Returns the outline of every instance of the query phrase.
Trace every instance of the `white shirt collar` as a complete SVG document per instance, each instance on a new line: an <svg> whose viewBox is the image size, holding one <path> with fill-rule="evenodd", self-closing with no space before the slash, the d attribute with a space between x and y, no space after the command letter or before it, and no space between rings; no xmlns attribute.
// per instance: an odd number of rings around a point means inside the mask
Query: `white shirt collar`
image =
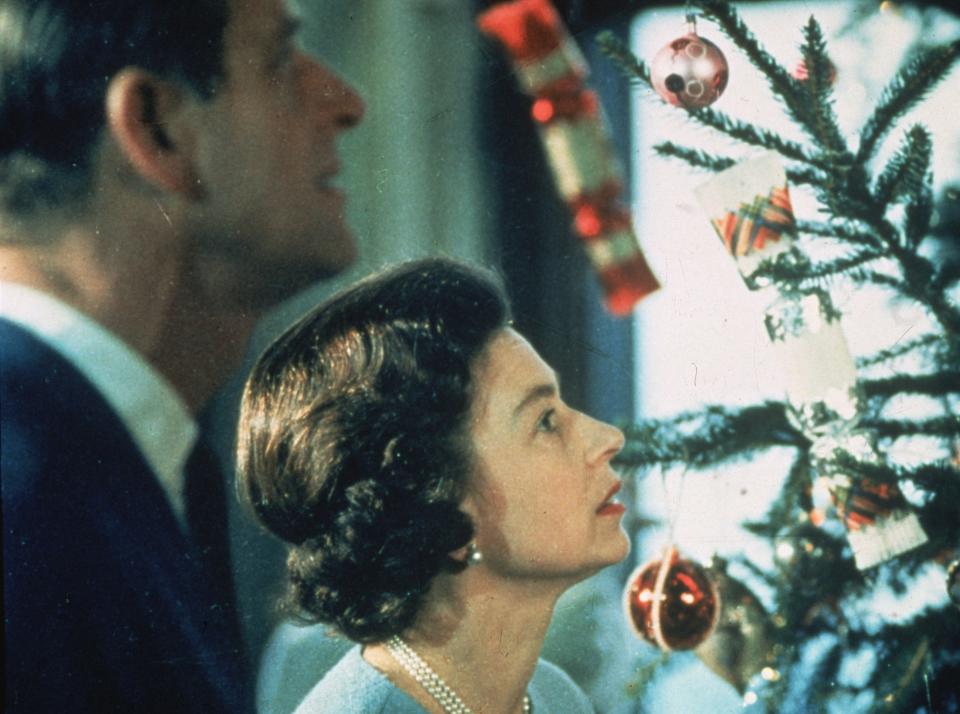
<svg viewBox="0 0 960 714"><path fill-rule="evenodd" d="M0 316L19 325L41 339L64 357L93 384L121 419L163 488L181 525L185 525L184 475L185 463L197 437L196 422L172 386L135 351L101 325L56 298L22 285L0 281Z"/></svg>

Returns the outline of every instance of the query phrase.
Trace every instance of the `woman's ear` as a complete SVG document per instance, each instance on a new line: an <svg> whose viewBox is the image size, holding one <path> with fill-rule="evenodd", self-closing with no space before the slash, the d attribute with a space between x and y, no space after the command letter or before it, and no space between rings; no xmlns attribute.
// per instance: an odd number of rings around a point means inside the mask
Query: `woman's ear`
<svg viewBox="0 0 960 714"><path fill-rule="evenodd" d="M474 533L472 540L467 544L449 553L450 558L465 565L475 564L479 559L476 554L480 552L477 545L477 540L479 535L478 514L474 494L469 494L460 502L460 510L464 512L469 518L473 525Z"/></svg>
<svg viewBox="0 0 960 714"><path fill-rule="evenodd" d="M135 67L128 67L117 73L109 82L106 97L107 124L110 132L119 149L136 172L149 183L166 191L191 196L198 190L192 154L193 142L189 127L181 114L186 100L184 90L173 82L162 80L150 73Z"/></svg>
<svg viewBox="0 0 960 714"><path fill-rule="evenodd" d="M468 565L470 543L449 553L449 557L453 560L464 565Z"/></svg>

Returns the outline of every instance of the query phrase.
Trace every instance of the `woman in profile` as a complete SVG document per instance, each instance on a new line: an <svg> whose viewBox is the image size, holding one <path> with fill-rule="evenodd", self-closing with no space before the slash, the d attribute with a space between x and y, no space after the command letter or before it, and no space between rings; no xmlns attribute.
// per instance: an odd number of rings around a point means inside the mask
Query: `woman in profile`
<svg viewBox="0 0 960 714"><path fill-rule="evenodd" d="M554 372L509 324L509 310L500 285L486 273L450 260L432 259L402 265L359 283L322 304L279 338L262 356L247 382L243 399L238 458L241 488L264 525L289 544L290 603L307 619L328 624L357 644L309 693L296 712L487 713L496 714L593 712L583 692L560 670L538 658L557 598L570 586L626 556L630 545L620 523L624 508L613 499L620 484L609 463L624 443L621 432L563 404Z"/></svg>

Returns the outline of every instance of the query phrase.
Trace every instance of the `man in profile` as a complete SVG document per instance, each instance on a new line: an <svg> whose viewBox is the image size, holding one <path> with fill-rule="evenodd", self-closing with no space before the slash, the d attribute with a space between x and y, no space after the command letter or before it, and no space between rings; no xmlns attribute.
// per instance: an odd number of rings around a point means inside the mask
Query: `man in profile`
<svg viewBox="0 0 960 714"><path fill-rule="evenodd" d="M5 638L5 712L90 711L239 712L252 710L252 686L232 605L220 474L192 455L197 429L193 415L235 367L254 323L267 308L321 278L339 273L353 261L356 247L344 220L344 197L331 183L339 170L335 139L363 116L363 102L342 79L295 48L296 23L275 0L3 0L0 9L0 358Z"/></svg>

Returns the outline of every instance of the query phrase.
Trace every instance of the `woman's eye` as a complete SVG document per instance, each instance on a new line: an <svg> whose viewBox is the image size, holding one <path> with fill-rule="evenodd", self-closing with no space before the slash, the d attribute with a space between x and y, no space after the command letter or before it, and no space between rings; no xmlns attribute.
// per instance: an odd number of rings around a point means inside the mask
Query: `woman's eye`
<svg viewBox="0 0 960 714"><path fill-rule="evenodd" d="M557 417L556 411L553 409L548 409L539 419L537 426L538 431L549 433L553 433L558 430Z"/></svg>

